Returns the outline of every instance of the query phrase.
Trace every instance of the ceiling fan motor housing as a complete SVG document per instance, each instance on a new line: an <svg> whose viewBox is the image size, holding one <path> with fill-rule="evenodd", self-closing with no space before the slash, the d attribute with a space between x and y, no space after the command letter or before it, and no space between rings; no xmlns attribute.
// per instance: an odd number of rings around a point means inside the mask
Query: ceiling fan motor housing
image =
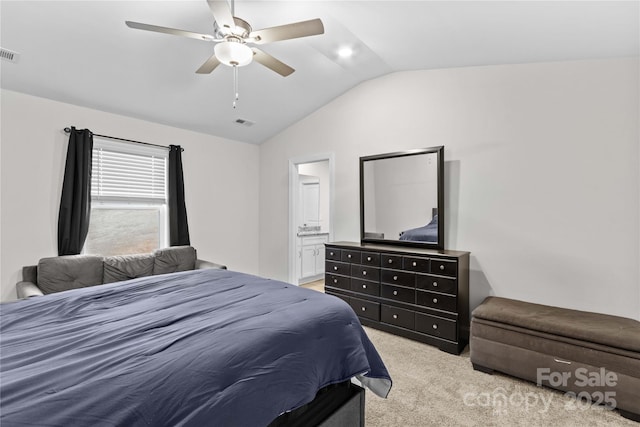
<svg viewBox="0 0 640 427"><path fill-rule="evenodd" d="M219 38L224 38L228 36L235 36L240 38L244 38L248 37L252 30L252 28L248 22L242 19L237 17L233 17L235 28L230 28L227 26L220 27L217 21L214 23L214 27L215 35Z"/></svg>

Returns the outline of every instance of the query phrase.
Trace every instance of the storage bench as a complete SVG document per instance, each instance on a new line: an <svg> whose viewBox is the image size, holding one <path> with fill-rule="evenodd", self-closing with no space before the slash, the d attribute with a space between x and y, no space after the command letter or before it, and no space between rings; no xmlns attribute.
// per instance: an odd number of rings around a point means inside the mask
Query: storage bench
<svg viewBox="0 0 640 427"><path fill-rule="evenodd" d="M622 416L640 422L640 322L626 318L554 307L495 297L489 297L472 312L470 347L470 358L474 369L489 373L496 371L571 393L578 398L617 407Z"/></svg>

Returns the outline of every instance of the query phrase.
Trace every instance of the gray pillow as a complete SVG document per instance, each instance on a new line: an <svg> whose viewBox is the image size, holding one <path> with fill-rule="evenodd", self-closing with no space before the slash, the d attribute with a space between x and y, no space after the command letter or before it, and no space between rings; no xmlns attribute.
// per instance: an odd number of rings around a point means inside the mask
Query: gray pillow
<svg viewBox="0 0 640 427"><path fill-rule="evenodd" d="M103 258L99 256L83 255L71 255L40 259L38 266L38 287L46 294L95 285L102 284L103 276Z"/></svg>
<svg viewBox="0 0 640 427"><path fill-rule="evenodd" d="M104 258L104 270L103 283L110 283L128 280L139 277L149 276L153 274L154 264L154 254L136 254L134 255L111 256Z"/></svg>
<svg viewBox="0 0 640 427"><path fill-rule="evenodd" d="M176 246L174 247L159 249L154 252L155 258L153 273L155 275L160 274L164 274L195 269L196 253L195 249L190 246Z"/></svg>

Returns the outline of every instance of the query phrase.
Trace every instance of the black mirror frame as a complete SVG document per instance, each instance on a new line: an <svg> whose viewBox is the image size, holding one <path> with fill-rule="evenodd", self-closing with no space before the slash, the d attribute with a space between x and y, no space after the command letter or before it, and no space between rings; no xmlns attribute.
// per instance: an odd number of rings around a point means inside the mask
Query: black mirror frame
<svg viewBox="0 0 640 427"><path fill-rule="evenodd" d="M360 237L361 243L369 243L418 247L430 249L444 250L444 229L446 217L445 213L444 188L444 146L435 146L435 147L397 152L368 156L360 157ZM410 156L424 154L437 153L437 184L438 188L437 193L438 229L438 238L437 242L422 242L410 241L383 239L365 238L364 211L364 163L368 161L375 160Z"/></svg>

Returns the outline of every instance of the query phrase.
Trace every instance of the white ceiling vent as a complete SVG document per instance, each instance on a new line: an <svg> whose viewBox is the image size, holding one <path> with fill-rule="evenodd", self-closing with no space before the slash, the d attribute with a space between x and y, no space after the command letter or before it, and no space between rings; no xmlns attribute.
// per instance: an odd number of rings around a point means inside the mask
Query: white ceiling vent
<svg viewBox="0 0 640 427"><path fill-rule="evenodd" d="M254 125L254 122L252 122L248 120L240 118L239 118L235 120L235 123L248 127L250 127Z"/></svg>
<svg viewBox="0 0 640 427"><path fill-rule="evenodd" d="M6 60L12 62L17 62L19 55L17 52L14 52L4 48L0 47L0 57L2 60Z"/></svg>

